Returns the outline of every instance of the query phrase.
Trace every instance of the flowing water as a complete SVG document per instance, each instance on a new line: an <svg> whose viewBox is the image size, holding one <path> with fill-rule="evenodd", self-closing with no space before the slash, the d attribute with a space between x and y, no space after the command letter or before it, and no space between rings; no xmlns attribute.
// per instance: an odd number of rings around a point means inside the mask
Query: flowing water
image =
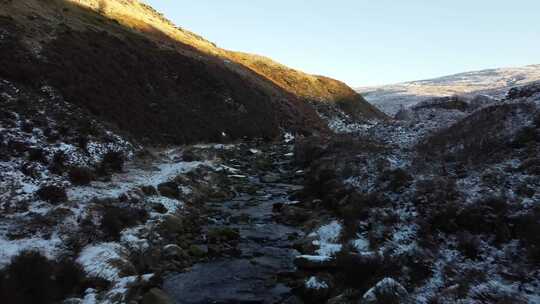
<svg viewBox="0 0 540 304"><path fill-rule="evenodd" d="M220 203L210 204L215 211L215 217L210 219L211 224L206 228L219 227L238 228L240 235L238 247L241 253L232 257L221 258L194 265L189 271L169 276L165 280L163 288L173 299L178 304L213 303L279 303L291 296L291 289L280 282L279 277L295 270L293 259L299 253L291 248L294 239L303 233L299 229L278 223L273 217L272 210L274 203L289 203L289 194L300 189L298 185L277 183L262 183L257 176L246 177L245 183L258 186L260 190L255 194L240 193L232 200ZM239 218L246 219L242 221L234 220Z"/></svg>

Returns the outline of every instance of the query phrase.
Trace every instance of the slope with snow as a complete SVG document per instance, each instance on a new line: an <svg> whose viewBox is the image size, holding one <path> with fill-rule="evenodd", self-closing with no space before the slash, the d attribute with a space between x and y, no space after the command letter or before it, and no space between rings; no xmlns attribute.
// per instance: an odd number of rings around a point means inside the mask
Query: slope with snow
<svg viewBox="0 0 540 304"><path fill-rule="evenodd" d="M522 67L491 69L463 73L425 80L414 81L395 84L371 87L361 87L357 88L358 92L362 93L367 100L388 114L394 114L403 106L408 106L429 98L436 97L442 97L456 95L475 95L482 94L497 98L501 98L510 88L525 85L532 82L540 81L540 64L535 64Z"/></svg>

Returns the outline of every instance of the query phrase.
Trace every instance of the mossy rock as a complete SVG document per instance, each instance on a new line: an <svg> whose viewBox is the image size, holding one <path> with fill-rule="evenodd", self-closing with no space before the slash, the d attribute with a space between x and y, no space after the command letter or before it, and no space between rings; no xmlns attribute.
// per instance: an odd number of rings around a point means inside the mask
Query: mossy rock
<svg viewBox="0 0 540 304"><path fill-rule="evenodd" d="M179 234L184 232L184 223L182 219L176 216L173 215L169 215L165 217L163 221L160 225L161 230L164 232L171 234Z"/></svg>
<svg viewBox="0 0 540 304"><path fill-rule="evenodd" d="M169 296L163 291L157 288L153 288L147 292L143 297L141 304L171 304L173 303Z"/></svg>
<svg viewBox="0 0 540 304"><path fill-rule="evenodd" d="M188 250L189 255L190 255L194 257L200 258L204 257L208 254L208 250L202 246L193 244L193 245L190 246Z"/></svg>
<svg viewBox="0 0 540 304"><path fill-rule="evenodd" d="M238 229L234 229L226 227L221 227L217 228L213 228L208 231L208 238L211 242L228 241L235 240L239 238L240 237Z"/></svg>

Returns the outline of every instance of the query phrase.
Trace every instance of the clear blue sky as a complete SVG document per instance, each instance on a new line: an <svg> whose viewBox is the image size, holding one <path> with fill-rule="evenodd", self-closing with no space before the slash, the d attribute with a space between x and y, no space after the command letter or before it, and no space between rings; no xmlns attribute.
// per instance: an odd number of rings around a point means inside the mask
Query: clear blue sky
<svg viewBox="0 0 540 304"><path fill-rule="evenodd" d="M225 48L265 55L289 66L311 73L329 76L346 82L352 86L383 84L428 78L478 69L524 65L540 63L540 0L335 0L274 0L268 1L246 0L143 0L163 13L178 25L197 33Z"/></svg>

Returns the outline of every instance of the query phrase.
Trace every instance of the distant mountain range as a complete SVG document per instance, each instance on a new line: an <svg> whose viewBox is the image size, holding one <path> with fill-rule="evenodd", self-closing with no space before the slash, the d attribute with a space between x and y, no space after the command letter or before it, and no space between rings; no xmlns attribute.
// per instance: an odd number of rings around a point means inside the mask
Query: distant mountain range
<svg viewBox="0 0 540 304"><path fill-rule="evenodd" d="M522 67L491 69L462 73L431 79L407 82L389 85L366 87L362 87L355 89L360 93L371 103L375 105L388 114L393 114L397 112L401 106L407 106L432 97L440 97L456 95L471 95L482 94L498 98L503 96L510 88L523 85L540 80L540 64L535 64Z"/></svg>

